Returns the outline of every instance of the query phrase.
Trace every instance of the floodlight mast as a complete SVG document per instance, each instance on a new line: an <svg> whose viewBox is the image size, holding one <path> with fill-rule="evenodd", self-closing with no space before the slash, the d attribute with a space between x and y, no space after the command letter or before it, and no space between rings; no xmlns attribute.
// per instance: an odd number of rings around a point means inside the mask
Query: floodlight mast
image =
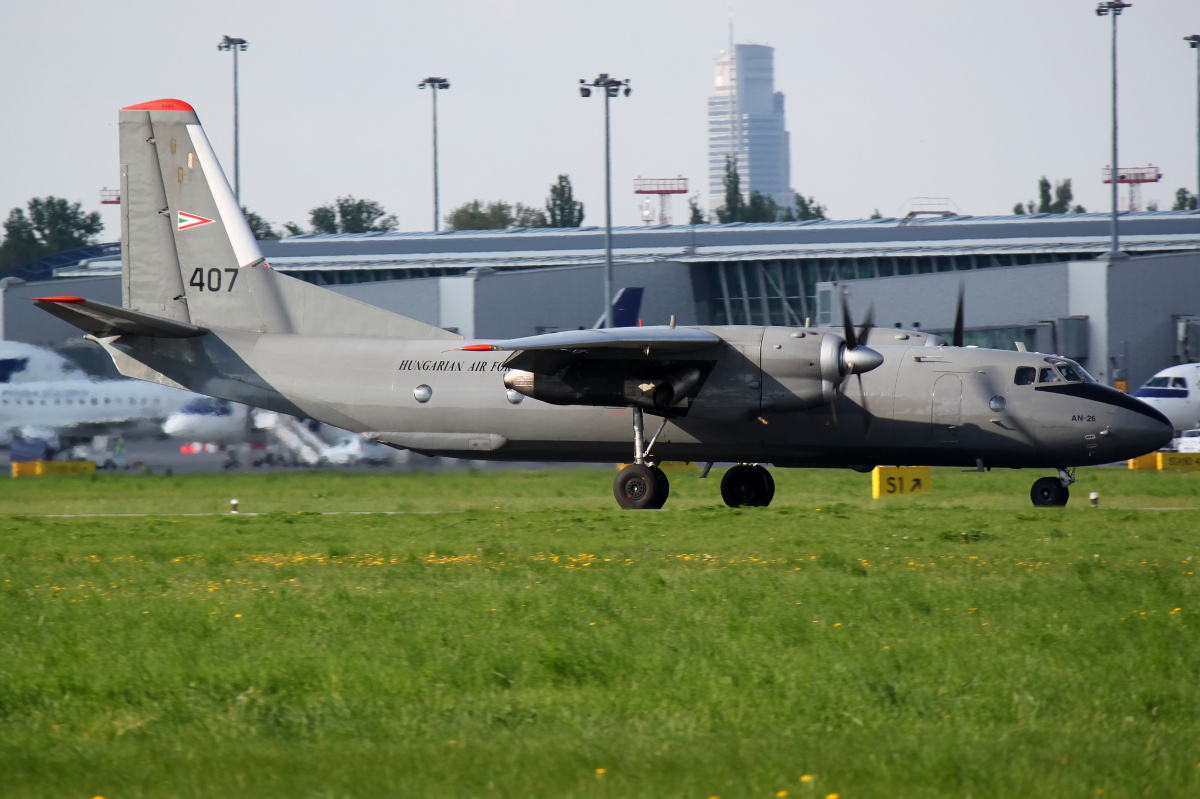
<svg viewBox="0 0 1200 799"><path fill-rule="evenodd" d="M1095 13L1099 16L1112 15L1112 42L1111 46L1112 80L1112 168L1114 176L1118 174L1118 92L1117 51L1117 20L1124 10L1132 5L1121 0L1106 0L1097 6ZM1118 213L1119 209L1118 190L1118 182L1115 178L1112 182L1111 201L1112 207L1111 216L1111 242L1109 258L1121 257L1119 244Z"/></svg>
<svg viewBox="0 0 1200 799"><path fill-rule="evenodd" d="M579 79L581 97L590 97L593 89L603 90L605 131L605 180L606 214L605 237L604 310L605 325L607 329L614 325L612 303L614 294L613 277L612 242L611 164L609 99L623 94L628 97L631 92L630 81L611 78L607 73L602 73L590 84L584 79Z"/></svg>
<svg viewBox="0 0 1200 799"><path fill-rule="evenodd" d="M219 51L229 51L233 53L233 88L234 110L234 190L235 196L240 206L240 168L239 145L239 108L238 85L238 52L247 50L248 42L241 38L231 37L226 34L217 46Z"/></svg>
<svg viewBox="0 0 1200 799"><path fill-rule="evenodd" d="M450 88L450 84L447 79L440 77L427 77L418 84L419 89L430 88L432 95L433 141L433 231L437 232L439 228L439 189L437 99L438 90L445 90Z"/></svg>
<svg viewBox="0 0 1200 799"><path fill-rule="evenodd" d="M1183 38L1189 43L1189 46L1197 51L1197 90L1198 94L1197 107L1197 174L1196 197L1200 198L1200 35L1192 35ZM1200 199L1197 199L1197 208L1200 209Z"/></svg>

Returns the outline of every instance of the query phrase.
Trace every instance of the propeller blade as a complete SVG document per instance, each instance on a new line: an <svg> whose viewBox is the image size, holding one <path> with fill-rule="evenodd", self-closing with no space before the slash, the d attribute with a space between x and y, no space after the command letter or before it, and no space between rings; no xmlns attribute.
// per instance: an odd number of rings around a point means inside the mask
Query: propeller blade
<svg viewBox="0 0 1200 799"><path fill-rule="evenodd" d="M868 339L869 332L873 329L873 325L874 307L872 302L868 309L867 315L859 332L857 338L859 343L865 345Z"/></svg>
<svg viewBox="0 0 1200 799"><path fill-rule="evenodd" d="M848 349L852 350L857 347L857 342L845 293L841 293L841 305L843 317L844 337Z"/></svg>
<svg viewBox="0 0 1200 799"><path fill-rule="evenodd" d="M870 413L867 402L861 374L856 374L860 396L860 402L863 412L864 438L869 437L873 422L873 415Z"/></svg>
<svg viewBox="0 0 1200 799"><path fill-rule="evenodd" d="M960 281L958 295L952 345L956 347L964 347L964 287Z"/></svg>

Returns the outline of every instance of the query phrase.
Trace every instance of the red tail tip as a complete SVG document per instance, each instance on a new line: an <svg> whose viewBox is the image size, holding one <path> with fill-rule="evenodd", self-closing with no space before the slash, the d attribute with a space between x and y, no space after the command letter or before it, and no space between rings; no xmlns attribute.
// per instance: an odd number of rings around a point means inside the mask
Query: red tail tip
<svg viewBox="0 0 1200 799"><path fill-rule="evenodd" d="M474 344L472 345L467 345L462 347L456 348L456 351L492 351L496 349L493 345L487 344Z"/></svg>
<svg viewBox="0 0 1200 799"><path fill-rule="evenodd" d="M187 103L177 99L162 99L158 100L125 107L121 110L171 111L194 111L193 107Z"/></svg>
<svg viewBox="0 0 1200 799"><path fill-rule="evenodd" d="M81 303L85 302L84 298L71 296L54 296L50 297L31 298L34 302Z"/></svg>

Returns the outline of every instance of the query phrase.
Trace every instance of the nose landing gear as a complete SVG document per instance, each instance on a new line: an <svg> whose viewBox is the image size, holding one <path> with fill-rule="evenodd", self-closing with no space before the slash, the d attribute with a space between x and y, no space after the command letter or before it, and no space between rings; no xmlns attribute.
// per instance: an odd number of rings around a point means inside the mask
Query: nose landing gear
<svg viewBox="0 0 1200 799"><path fill-rule="evenodd" d="M1031 500L1035 506L1044 507L1061 507L1067 504L1069 497L1069 485L1075 482L1074 469L1070 470L1059 468L1059 478L1047 477L1041 478L1034 483L1031 492Z"/></svg>

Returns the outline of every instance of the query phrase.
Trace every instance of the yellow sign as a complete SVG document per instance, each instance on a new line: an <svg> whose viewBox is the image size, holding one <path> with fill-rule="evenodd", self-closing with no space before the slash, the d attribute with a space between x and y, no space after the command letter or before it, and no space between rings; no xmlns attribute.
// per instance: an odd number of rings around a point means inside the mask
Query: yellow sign
<svg viewBox="0 0 1200 799"><path fill-rule="evenodd" d="M883 497L897 497L920 493L927 493L931 491L931 466L916 466L914 467L876 467L872 472L872 498L877 499Z"/></svg>
<svg viewBox="0 0 1200 799"><path fill-rule="evenodd" d="M1155 452L1133 459L1128 462L1130 469L1148 469L1188 471L1193 470L1200 470L1200 453L1189 453Z"/></svg>
<svg viewBox="0 0 1200 799"><path fill-rule="evenodd" d="M13 477L92 474L96 471L96 463L89 461L53 461L35 460L37 461L13 462L11 466Z"/></svg>

